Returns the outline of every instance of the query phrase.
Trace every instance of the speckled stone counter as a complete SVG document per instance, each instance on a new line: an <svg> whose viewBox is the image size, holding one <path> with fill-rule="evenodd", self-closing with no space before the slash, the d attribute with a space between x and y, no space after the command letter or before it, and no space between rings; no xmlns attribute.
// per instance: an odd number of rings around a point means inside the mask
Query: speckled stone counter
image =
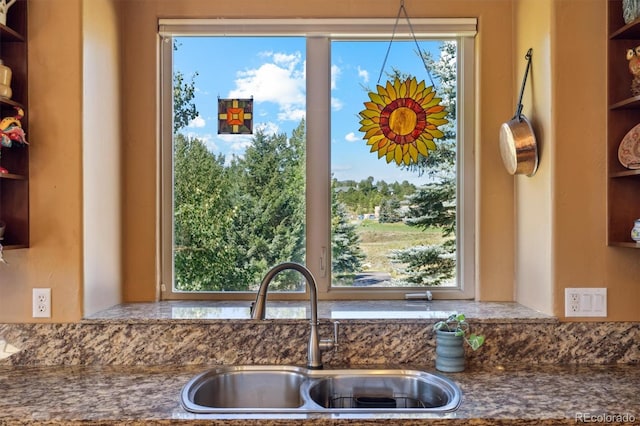
<svg viewBox="0 0 640 426"><path fill-rule="evenodd" d="M640 323L588 322L565 323L513 303L482 303L466 301L407 302L393 301L319 303L320 337L332 337L333 322L340 321L339 350L322 354L326 366L370 367L374 366L418 368L433 372L435 343L431 324L453 312L465 312L475 332L487 335L486 343L479 351L467 351L467 371L448 375L462 387L463 403L456 412L443 415L415 414L382 417L359 415L214 416L207 418L186 412L179 403L180 388L195 374L217 365L266 364L305 365L308 330L308 302L281 302L268 304L267 321L250 320L248 302L183 302L119 305L77 323L0 324L0 335L16 352L0 360L0 425L41 424L63 425L84 424L257 424L266 425L329 424L468 424L537 425L580 424L582 419L603 424L640 424Z"/></svg>
<svg viewBox="0 0 640 426"><path fill-rule="evenodd" d="M603 420L600 424L640 424L640 368L633 366L546 366L522 368L485 368L447 375L461 386L464 401L456 412L441 415L427 414L387 416L325 415L296 416L258 415L249 416L195 415L182 410L179 400L180 389L195 374L207 368L201 366L129 367L124 366L0 367L0 425L35 424L66 425L81 424L99 424L104 425L171 424L294 425L301 424L320 425L333 424L366 425L372 424L431 425L473 424L478 425L549 425L580 424L579 419Z"/></svg>

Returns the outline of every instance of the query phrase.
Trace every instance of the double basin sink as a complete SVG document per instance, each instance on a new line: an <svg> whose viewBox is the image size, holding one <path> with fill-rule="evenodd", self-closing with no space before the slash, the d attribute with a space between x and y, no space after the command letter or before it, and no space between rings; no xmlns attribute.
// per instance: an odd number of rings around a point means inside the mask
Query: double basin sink
<svg viewBox="0 0 640 426"><path fill-rule="evenodd" d="M420 370L396 369L323 369L317 370L294 366L272 365L248 365L244 366L225 366L209 370L195 376L184 386L181 396L182 405L187 411L204 414L225 413L324 413L364 412L379 413L389 412L442 413L456 410L461 402L461 392L457 384L445 377Z"/></svg>

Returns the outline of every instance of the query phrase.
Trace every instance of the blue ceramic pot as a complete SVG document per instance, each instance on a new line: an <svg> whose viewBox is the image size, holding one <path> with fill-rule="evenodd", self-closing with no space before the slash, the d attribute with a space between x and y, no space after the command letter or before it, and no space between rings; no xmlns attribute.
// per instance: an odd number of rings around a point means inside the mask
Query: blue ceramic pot
<svg viewBox="0 0 640 426"><path fill-rule="evenodd" d="M437 370L444 372L460 372L465 370L465 353L463 345L464 341L462 336L456 336L454 332L436 330L436 355L435 366Z"/></svg>

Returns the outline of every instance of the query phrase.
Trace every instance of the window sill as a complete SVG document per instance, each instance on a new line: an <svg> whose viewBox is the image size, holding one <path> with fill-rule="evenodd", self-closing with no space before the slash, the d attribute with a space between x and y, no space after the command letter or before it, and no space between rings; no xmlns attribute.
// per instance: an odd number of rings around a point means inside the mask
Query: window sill
<svg viewBox="0 0 640 426"><path fill-rule="evenodd" d="M485 302L450 300L416 301L392 300L375 300L373 301L319 301L318 306L318 317L322 320L403 320L442 319L455 312L462 312L471 320L483 322L557 322L557 318L547 315L513 302ZM85 318L82 322L126 321L135 322L175 320L180 321L224 320L250 320L250 301L163 301L155 303L130 303L120 304ZM266 312L266 319L300 320L309 318L309 301L268 301Z"/></svg>

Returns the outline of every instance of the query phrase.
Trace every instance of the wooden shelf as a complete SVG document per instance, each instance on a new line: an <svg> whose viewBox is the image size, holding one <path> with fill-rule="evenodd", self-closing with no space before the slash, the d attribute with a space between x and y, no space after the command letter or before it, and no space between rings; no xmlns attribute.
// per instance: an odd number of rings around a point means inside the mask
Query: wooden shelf
<svg viewBox="0 0 640 426"><path fill-rule="evenodd" d="M0 173L0 179L8 179L25 180L28 178L27 177L23 175L10 173Z"/></svg>
<svg viewBox="0 0 640 426"><path fill-rule="evenodd" d="M14 144L11 148L0 148L0 165L10 171L5 174L0 174L0 219L7 224L2 242L3 250L23 249L29 247L29 147L18 144ZM12 71L11 88L13 93L11 98L0 98L0 119L15 115L15 108L21 108L25 114L20 121L29 141L28 123L29 119L28 102L28 67L27 52L28 44L25 37L27 33L27 10L28 0L18 0L8 9L7 18L7 25L0 25L0 58Z"/></svg>
<svg viewBox="0 0 640 426"><path fill-rule="evenodd" d="M608 29L609 35L607 56L608 64L607 88L609 109L607 119L607 237L609 247L640 248L631 238L631 230L636 219L640 218L640 170L627 169L618 161L618 148L625 135L640 122L640 96L631 95L631 84L633 77L630 73L626 56L627 50L640 46L640 18L625 25L622 13L622 0L608 0Z"/></svg>
<svg viewBox="0 0 640 426"><path fill-rule="evenodd" d="M612 246L616 247L633 248L640 249L640 243L628 242L610 242L609 245Z"/></svg>
<svg viewBox="0 0 640 426"><path fill-rule="evenodd" d="M4 41L13 41L24 42L25 40L22 34L19 33L13 29L5 25L0 24L0 38Z"/></svg>
<svg viewBox="0 0 640 426"><path fill-rule="evenodd" d="M618 102L617 102L609 107L610 110L623 109L636 109L640 108L640 96L634 96L636 97L631 97Z"/></svg>

